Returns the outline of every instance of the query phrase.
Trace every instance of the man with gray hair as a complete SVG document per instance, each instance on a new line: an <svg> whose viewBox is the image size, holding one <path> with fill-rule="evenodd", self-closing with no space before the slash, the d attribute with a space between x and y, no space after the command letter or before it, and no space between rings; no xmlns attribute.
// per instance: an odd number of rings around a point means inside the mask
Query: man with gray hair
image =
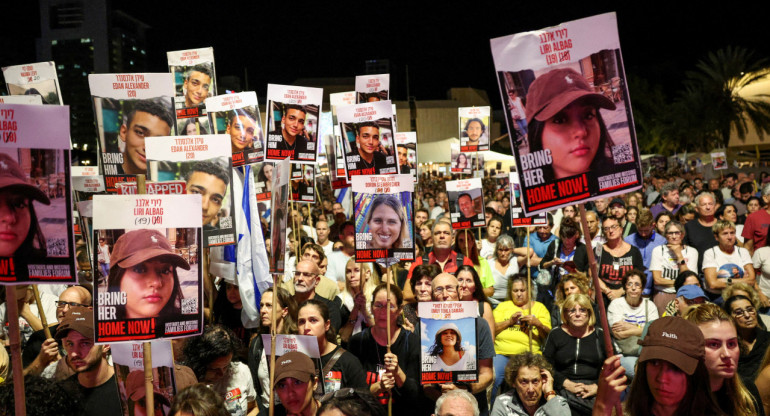
<svg viewBox="0 0 770 416"><path fill-rule="evenodd" d="M768 227L770 223L770 183L766 183L762 189L762 198L765 209L760 209L749 215L746 219L743 230L742 235L744 239L744 247L753 255L755 250L764 246L766 242L768 231Z"/></svg>
<svg viewBox="0 0 770 416"><path fill-rule="evenodd" d="M654 218L660 213L666 210L675 215L677 211L681 208L681 204L679 202L679 189L675 182L668 182L662 186L660 193L661 197L661 201L650 208L650 210Z"/></svg>
<svg viewBox="0 0 770 416"><path fill-rule="evenodd" d="M474 396L465 390L449 390L443 394L437 399L433 416L479 416L480 414L478 403Z"/></svg>
<svg viewBox="0 0 770 416"><path fill-rule="evenodd" d="M716 204L714 195L710 192L702 192L696 196L694 201L697 215L697 219L690 221L685 224L685 228L686 234L683 243L696 249L699 255L698 264L698 270L701 270L704 255L705 251L717 245L717 241L713 233L712 227L717 221L715 216Z"/></svg>

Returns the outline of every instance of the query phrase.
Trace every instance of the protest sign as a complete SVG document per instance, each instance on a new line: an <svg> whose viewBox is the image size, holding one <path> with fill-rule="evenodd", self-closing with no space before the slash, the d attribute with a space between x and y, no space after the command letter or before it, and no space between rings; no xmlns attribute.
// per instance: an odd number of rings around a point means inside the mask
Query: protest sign
<svg viewBox="0 0 770 416"><path fill-rule="evenodd" d="M522 182L522 209L529 215L593 199L626 193L641 187L640 161L617 30L616 14L608 13L535 31L492 39L491 45L502 101L508 111L504 112ZM579 127L577 136L569 134L572 125Z"/></svg>
<svg viewBox="0 0 770 416"><path fill-rule="evenodd" d="M240 166L247 163L254 163L264 160L264 138L256 93L252 92L244 92L208 98L205 103L213 134L229 134L231 146L233 166Z"/></svg>
<svg viewBox="0 0 770 416"><path fill-rule="evenodd" d="M254 190L257 201L270 201L271 197L272 184L273 180L273 174L275 163L273 162L262 162L260 163L251 164L251 171L254 176Z"/></svg>
<svg viewBox="0 0 770 416"><path fill-rule="evenodd" d="M417 138L415 132L397 132L395 135L395 142L397 150L399 169L399 174L408 174L413 176L415 182L417 182Z"/></svg>
<svg viewBox="0 0 770 416"><path fill-rule="evenodd" d="M472 383L478 381L478 363L476 347L477 343L476 334L476 319L478 315L478 303L474 301L448 301L444 302L419 302L418 307L418 315L420 319L421 373L421 384L452 383Z"/></svg>
<svg viewBox="0 0 770 416"><path fill-rule="evenodd" d="M320 352L318 346L318 341L316 337L311 335L298 335L278 334L275 336L276 342L275 349L276 363L280 357L290 352L296 351L304 354L311 358L316 367L316 375L319 381L324 379L321 374L321 369ZM341 388L341 373L337 375L335 384L333 378L331 384L323 386L326 392L338 390ZM261 334L265 352L268 357L272 347L271 334ZM334 373L340 373L336 371Z"/></svg>
<svg viewBox="0 0 770 416"><path fill-rule="evenodd" d="M713 170L722 170L728 168L727 158L726 157L725 152L712 152L711 154L712 164Z"/></svg>
<svg viewBox="0 0 770 416"><path fill-rule="evenodd" d="M376 74L372 75L368 75L356 76L355 85L356 103L366 103L389 100L389 83L390 79L389 74Z"/></svg>
<svg viewBox="0 0 770 416"><path fill-rule="evenodd" d="M287 232L289 189L291 163L287 160L276 163L273 170L271 215L270 248L270 272L276 274L283 273L285 265L285 257Z"/></svg>
<svg viewBox="0 0 770 416"><path fill-rule="evenodd" d="M548 225L547 213L545 212L534 214L531 216L526 216L519 202L521 195L521 186L517 172L509 172L510 194L510 199L511 203L510 207L511 215L511 223L512 227L525 227L541 225Z"/></svg>
<svg viewBox="0 0 770 416"><path fill-rule="evenodd" d="M63 105L61 90L54 61L36 63L12 66L2 68L4 78L11 96L39 96L43 104Z"/></svg>
<svg viewBox="0 0 770 416"><path fill-rule="evenodd" d="M452 224L452 228L456 230L473 228L485 226L484 208L482 182L481 178L473 178L446 182L446 188L450 209L450 216Z"/></svg>
<svg viewBox="0 0 770 416"><path fill-rule="evenodd" d="M200 195L202 202L203 246L208 247L233 244L237 243L234 221L234 208L232 188L232 176L231 155L228 135L176 136L157 137L146 144L148 167L148 179L155 181L184 180L186 193Z"/></svg>
<svg viewBox="0 0 770 416"><path fill-rule="evenodd" d="M352 188L355 208L356 252L356 262L372 262L378 259L393 258L406 261L414 260L414 243L413 210L412 199L414 188L414 183L411 175L386 175L364 176L357 175L352 178Z"/></svg>
<svg viewBox="0 0 770 416"><path fill-rule="evenodd" d="M167 52L169 71L173 76L174 82L174 105L179 134L184 135L187 129L195 128L196 135L213 133L208 124L205 103L206 99L216 95L216 80L213 47Z"/></svg>
<svg viewBox="0 0 770 416"><path fill-rule="evenodd" d="M297 202L315 202L315 197L314 187L313 185L315 178L314 165L309 165L292 163L291 180L291 189L290 200Z"/></svg>
<svg viewBox="0 0 770 416"><path fill-rule="evenodd" d="M0 104L15 104L38 105L43 105L42 97L38 95L20 95L18 96L0 96Z"/></svg>
<svg viewBox="0 0 770 416"><path fill-rule="evenodd" d="M137 416L146 414L145 402L146 390L143 358L144 352L142 343L118 343L110 345L110 350L124 416ZM159 416L169 414L170 404L176 394L174 364L172 353L172 346L170 340L155 340L150 342L152 354L152 368L155 415Z"/></svg>
<svg viewBox="0 0 770 416"><path fill-rule="evenodd" d="M490 143L489 134L491 107L486 106L482 107L462 107L458 108L459 135L461 143L461 151L468 152L484 151L489 150Z"/></svg>
<svg viewBox="0 0 770 416"><path fill-rule="evenodd" d="M398 174L398 169L395 156L395 147L393 141L394 130L392 116L392 106L390 101L380 101L376 102L337 107L337 114L341 137L342 152L345 156L345 165L348 181L354 175L369 175Z"/></svg>
<svg viewBox="0 0 770 416"><path fill-rule="evenodd" d="M101 156L99 164L105 177L105 184L108 192L116 193L115 183L119 182L136 181L136 174L146 174L147 169L145 143L152 136L169 136L175 134L172 99L174 92L172 74L145 73L147 74L90 74L88 78L92 97L98 138L97 142Z"/></svg>
<svg viewBox="0 0 770 416"><path fill-rule="evenodd" d="M108 249L107 278L95 285L96 342L101 343L183 337L202 333L203 319L201 271L199 264L201 257L201 198L196 195L94 195L93 202L94 253L99 252L98 241L103 240Z"/></svg>
<svg viewBox="0 0 770 416"><path fill-rule="evenodd" d="M316 163L319 144L318 128L323 92L321 88L302 87L272 84L268 84L265 128L268 132L266 160L282 160L288 157L293 161L299 163Z"/></svg>
<svg viewBox="0 0 770 416"><path fill-rule="evenodd" d="M74 235L72 213L73 207L70 174L69 107L13 104L0 104L0 195L0 205L5 210L4 217L3 236L0 240L0 284L53 283L76 283L73 245Z"/></svg>
<svg viewBox="0 0 770 416"><path fill-rule="evenodd" d="M451 166L450 171L453 173L470 174L472 170L472 166L467 154L461 152L460 148L461 148L460 144L456 143L450 143L450 154Z"/></svg>
<svg viewBox="0 0 770 416"><path fill-rule="evenodd" d="M145 194L163 194L167 195L176 194L186 194L186 181L180 180L171 180L173 181L153 182L145 182ZM137 194L137 182L121 182L116 184L117 192L118 195L132 195Z"/></svg>

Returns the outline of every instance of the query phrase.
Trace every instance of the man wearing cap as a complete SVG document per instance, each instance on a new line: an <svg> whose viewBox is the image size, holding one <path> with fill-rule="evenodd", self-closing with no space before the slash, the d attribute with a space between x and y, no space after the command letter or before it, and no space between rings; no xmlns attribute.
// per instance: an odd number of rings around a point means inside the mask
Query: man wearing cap
<svg viewBox="0 0 770 416"><path fill-rule="evenodd" d="M276 358L275 377L273 388L281 403L274 405L274 416L294 415L311 416L315 415L320 404L313 396L318 380L314 363L307 355L297 351L293 351ZM263 409L258 415L263 416L268 416L268 409Z"/></svg>
<svg viewBox="0 0 770 416"><path fill-rule="evenodd" d="M25 367L24 372L25 375L41 375L50 378L49 372L57 367L54 365L48 366L59 359L59 344L52 338L46 339L44 329L33 332L22 352L22 360ZM57 322L61 322L69 309L75 306L91 308L92 297L88 289L82 286L71 286L66 289L60 294L59 299L56 303L56 318ZM54 336L60 324L49 326L50 333Z"/></svg>
<svg viewBox="0 0 770 416"><path fill-rule="evenodd" d="M116 379L113 367L109 364L106 357L110 347L106 345L94 345L94 327L93 310L80 306L73 306L64 316L56 333L56 339L61 341L65 351L67 363L76 374L65 380L65 384L79 391L83 398L84 415L90 416L113 415L122 414Z"/></svg>
<svg viewBox="0 0 770 416"><path fill-rule="evenodd" d="M494 343L489 325L483 317L477 316L475 320L476 332L476 352L478 363L478 378L476 383L449 384L427 385L424 389L427 397L436 400L441 394L454 389L464 389L472 393L478 402L482 414L488 414L488 404L486 390L494 381L493 360L495 356ZM459 301L459 284L457 279L454 275L447 273L441 273L431 281L433 301Z"/></svg>
<svg viewBox="0 0 770 416"><path fill-rule="evenodd" d="M125 382L125 388L127 399L127 403L129 407L133 407L133 416L143 416L147 414L146 407L146 393L145 376L143 370L134 370L127 375ZM170 403L168 399L153 382L153 392L154 416L161 416L165 414L163 407L170 407Z"/></svg>
<svg viewBox="0 0 770 416"><path fill-rule="evenodd" d="M677 312L675 316L683 317L687 311L691 306L705 303L709 300L703 290L697 285L684 285L677 291L675 300Z"/></svg>
<svg viewBox="0 0 770 416"><path fill-rule="evenodd" d="M626 209L625 202L620 198L614 198L609 205L610 215L617 219L619 223L623 230L622 238L625 238L634 233L637 232L637 228L635 224L631 222L626 220Z"/></svg>

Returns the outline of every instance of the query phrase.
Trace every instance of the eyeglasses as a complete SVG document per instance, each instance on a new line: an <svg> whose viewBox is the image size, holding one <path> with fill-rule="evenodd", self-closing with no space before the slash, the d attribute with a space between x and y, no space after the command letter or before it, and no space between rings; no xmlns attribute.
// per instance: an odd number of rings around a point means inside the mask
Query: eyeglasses
<svg viewBox="0 0 770 416"><path fill-rule="evenodd" d="M387 306L385 304L379 303L374 303L373 308L379 310L383 309ZM395 311L397 308L398 307L392 304L388 304L390 308L391 311Z"/></svg>
<svg viewBox="0 0 770 416"><path fill-rule="evenodd" d="M63 308L66 306L74 307L76 306L85 307L89 307L90 305L83 304L74 302L60 301L56 301L56 307L59 309Z"/></svg>
<svg viewBox="0 0 770 416"><path fill-rule="evenodd" d="M435 295L440 296L446 291L446 293L452 294L457 292L457 286L447 286L445 287L438 287L433 289L433 291Z"/></svg>
<svg viewBox="0 0 770 416"><path fill-rule="evenodd" d="M753 315L757 312L755 308L750 306L745 309L739 309L733 310L732 314L734 317L749 316Z"/></svg>
<svg viewBox="0 0 770 416"><path fill-rule="evenodd" d="M602 227L602 230L605 232L613 231L619 228L620 228L619 225L616 224L611 226L606 227Z"/></svg>
<svg viewBox="0 0 770 416"><path fill-rule="evenodd" d="M665 235L671 235L673 236L680 235L683 233L680 231L670 231L665 233L667 234Z"/></svg>
<svg viewBox="0 0 770 416"><path fill-rule="evenodd" d="M587 314L588 312L588 310L584 308L573 308L567 311L569 315L583 314Z"/></svg>

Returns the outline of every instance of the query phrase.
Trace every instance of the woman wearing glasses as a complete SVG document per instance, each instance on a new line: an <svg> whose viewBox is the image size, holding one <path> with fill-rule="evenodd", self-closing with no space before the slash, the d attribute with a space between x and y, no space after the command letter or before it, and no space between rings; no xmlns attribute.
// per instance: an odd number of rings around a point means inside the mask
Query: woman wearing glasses
<svg viewBox="0 0 770 416"><path fill-rule="evenodd" d="M748 384L756 379L761 363L770 343L770 333L760 328L757 313L757 305L753 304L749 298L741 295L734 295L725 301L723 307L734 318L737 328L738 338L740 345L740 356L738 364L738 373L741 377L744 384Z"/></svg>
<svg viewBox="0 0 770 416"><path fill-rule="evenodd" d="M640 339L644 327L647 323L659 318L658 311L654 304L647 299L642 299L642 292L646 282L646 277L643 271L635 269L626 273L622 279L622 288L625 292L624 296L613 300L608 307L607 318L611 333L622 354L621 364L626 370L626 375L631 379L634 375L634 368L641 349L636 342Z"/></svg>
<svg viewBox="0 0 770 416"><path fill-rule="evenodd" d="M685 235L685 227L677 221L670 221L665 228L666 243L653 249L650 265L655 287L655 293L653 300L661 316L666 309L667 304L676 298L676 291L674 287L674 283L679 274L689 270L697 272L698 257L698 251L692 247L688 246L683 243Z"/></svg>
<svg viewBox="0 0 770 416"><path fill-rule="evenodd" d="M373 290L371 306L374 318L374 325L351 337L348 348L351 353L360 359L370 391L379 401L381 405L387 405L389 397L392 397L393 414L410 414L421 392L419 383L420 375L420 338L414 333L403 329L396 324L402 310L403 296L400 289L395 285L390 285L390 294L385 283L381 283Z"/></svg>
<svg viewBox="0 0 770 416"><path fill-rule="evenodd" d="M539 352L542 344L550 331L551 326L550 315L547 308L541 303L531 300L532 296L531 290L527 290L528 283L525 270L523 275L514 276L508 281L506 301L500 303L493 312L495 320L495 353L494 364L496 377L492 393L492 398L496 397L496 392L504 377L506 364L511 356L529 351L529 333L532 332L532 352Z"/></svg>
<svg viewBox="0 0 770 416"><path fill-rule="evenodd" d="M573 414L590 415L597 391L597 383L602 363L606 357L606 352L601 337L601 332L596 330L594 326L596 321L591 301L588 296L579 293L570 295L565 300L561 311L562 325L553 329L549 334L544 346L543 355L554 368L554 387L558 394L567 399Z"/></svg>
<svg viewBox="0 0 770 416"><path fill-rule="evenodd" d="M612 217L607 217L602 223L602 230L606 239L606 243L602 245L601 249L597 249L598 274L600 281L600 289L604 296L605 306L610 301L622 297L625 293L622 282L624 275L632 269L645 270L641 252L622 238L623 231L617 219Z"/></svg>

